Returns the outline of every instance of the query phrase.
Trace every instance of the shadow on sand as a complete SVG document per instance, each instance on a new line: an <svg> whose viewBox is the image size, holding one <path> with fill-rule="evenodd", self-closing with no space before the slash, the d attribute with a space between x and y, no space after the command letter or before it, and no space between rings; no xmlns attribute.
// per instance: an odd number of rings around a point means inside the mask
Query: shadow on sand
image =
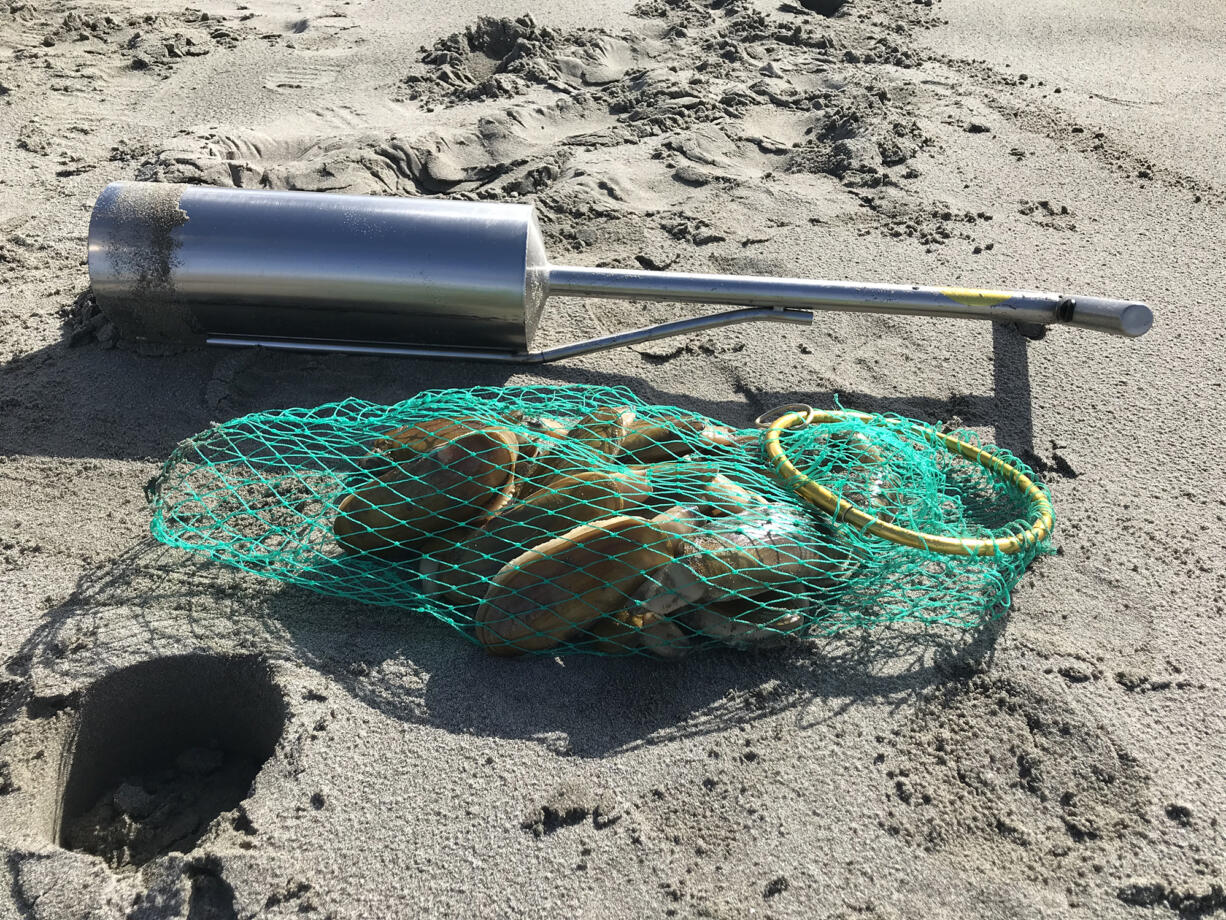
<svg viewBox="0 0 1226 920"><path fill-rule="evenodd" d="M394 718L463 733L541 740L560 752L588 757L727 728L792 710L802 726L863 703L903 705L934 684L965 678L984 666L1008 620L1004 617L972 631L900 627L811 638L769 653L701 653L678 663L576 656L508 661L490 658L434 618L396 609L366 607L244 575L146 539L103 567L85 573L69 600L50 611L7 666L16 678L36 667L70 672L83 657L95 672L152 656L228 645L296 659L329 675L353 696ZM212 421L272 407L313 405L354 396L390 404L426 388L503 385L517 367L490 364L196 349L171 354L87 345L71 348L68 328L63 341L0 368L0 440L7 452L55 457L156 460ZM1014 327L994 327L994 394L934 399L919 397L883 398L851 391L837 394L850 407L937 420L958 416L967 425L995 428L998 443L1024 456L1033 441L1026 338ZM738 401L660 390L650 382L650 363L643 361L643 376L600 372L564 364L541 366L533 374L540 383L624 385L649 402L672 404L744 427L761 411L789 402L831 405L836 394L788 389L743 393Z"/></svg>
<svg viewBox="0 0 1226 920"><path fill-rule="evenodd" d="M708 652L676 662L578 655L511 660L491 658L448 626L424 614L345 602L234 571L146 539L109 564L83 575L69 600L50 611L8 664L8 674L17 679L35 669L79 676L83 662L92 677L140 660L188 651L252 652L299 662L323 673L356 699L393 718L458 733L538 741L559 754L592 757L724 730L792 711L800 729L862 704L906 706L931 687L967 678L987 666L1008 619L1003 617L972 630L895 627L807 638L768 653Z"/></svg>
<svg viewBox="0 0 1226 920"><path fill-rule="evenodd" d="M744 392L735 400L708 398L699 393L662 390L652 384L652 361L640 357L638 374L611 373L563 363L532 367L474 362L300 354L257 349L229 350L201 348L169 352L144 346L106 348L91 340L72 348L73 330L67 325L62 341L0 365L0 442L7 453L53 457L140 460L165 458L181 440L217 421L271 408L318 405L354 396L378 403L397 403L424 389L503 385L514 374L529 373L538 382L552 385L587 384L628 387L646 401L679 406L739 426L748 426L757 415L780 404L803 402L820 407L833 405L836 395L847 406L867 411L900 414L938 423L956 416L966 425L994 429L994 442L1024 457L1034 452L1027 340L1013 325L993 326L993 394L960 394L943 400L919 396L885 397L853 391L804 391L804 381L784 381L781 389Z"/></svg>

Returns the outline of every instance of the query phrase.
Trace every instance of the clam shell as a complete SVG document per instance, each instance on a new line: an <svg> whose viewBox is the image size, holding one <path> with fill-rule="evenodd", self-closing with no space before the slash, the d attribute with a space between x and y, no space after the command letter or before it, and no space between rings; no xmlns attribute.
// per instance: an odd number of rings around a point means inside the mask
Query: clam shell
<svg viewBox="0 0 1226 920"><path fill-rule="evenodd" d="M622 453L624 440L635 419L635 411L625 406L600 408L580 419L569 431L567 436L568 440L612 459L616 458Z"/></svg>
<svg viewBox="0 0 1226 920"><path fill-rule="evenodd" d="M658 524L623 515L580 526L519 555L505 565L494 578L483 603L475 613L476 637L491 653L509 655L551 648L606 614L624 608L630 595L642 583L645 574L670 560L666 548L677 536L669 523Z"/></svg>
<svg viewBox="0 0 1226 920"><path fill-rule="evenodd" d="M571 640L574 645L586 651L607 655L625 655L635 653L640 646L640 631L616 615L609 615L601 618L586 626Z"/></svg>
<svg viewBox="0 0 1226 920"><path fill-rule="evenodd" d="M550 439L559 440L566 438L569 432L569 427L557 419L543 416L539 416L525 421L525 425L532 430Z"/></svg>
<svg viewBox="0 0 1226 920"><path fill-rule="evenodd" d="M806 621L799 611L786 609L788 602L784 600L783 607L763 604L758 597L752 600L740 599L692 609L683 614L684 621L697 632L735 648L769 648L783 644L787 636L800 630Z"/></svg>
<svg viewBox="0 0 1226 920"><path fill-rule="evenodd" d="M539 437L534 438L535 448L525 456L525 461L517 467L516 496L522 499L526 499L547 488L554 479L573 476L590 471L593 465L589 451L595 449L604 454L608 444L596 443L608 433L609 420L592 413L572 429L553 419L541 418L537 420L542 432ZM630 410L599 410L606 413L625 412ZM576 432L576 439L572 441L569 434ZM578 427L585 424L589 427L584 429Z"/></svg>
<svg viewBox="0 0 1226 920"><path fill-rule="evenodd" d="M698 506L711 515L737 515L768 505L764 497L750 489L735 483L725 475L716 463L662 463L639 468L646 474L652 485L654 497L661 503L684 504Z"/></svg>
<svg viewBox="0 0 1226 920"><path fill-rule="evenodd" d="M376 467L383 463L404 463L412 460L414 454L423 454L457 438L476 431L492 427L490 420L471 417L445 417L418 422L386 432L371 445L373 451L366 459L366 467Z"/></svg>
<svg viewBox="0 0 1226 920"><path fill-rule="evenodd" d="M465 417L432 419L387 432L373 444L373 451L358 464L380 476L413 461L415 457L479 432L490 433L495 431L500 439L515 443L516 455L510 462L510 473L515 474L519 466L556 443L555 430L560 429L564 436L565 428L551 420L524 419L522 423L528 430L511 430L488 418ZM492 514L499 508L490 508Z"/></svg>
<svg viewBox="0 0 1226 920"><path fill-rule="evenodd" d="M572 477L591 470L592 464L589 458L584 457L577 452L551 445L520 466L517 475L516 496L521 499L529 499L543 490L549 489L554 480L565 477Z"/></svg>
<svg viewBox="0 0 1226 920"><path fill-rule="evenodd" d="M622 459L628 463L651 464L678 459L704 447L734 447L741 443L741 437L731 428L713 425L707 420L697 416L680 415L661 419L641 419L630 425L622 444Z"/></svg>
<svg viewBox="0 0 1226 920"><path fill-rule="evenodd" d="M657 619L644 626L639 634L642 647L659 657L667 659L678 659L689 653L691 644L685 633L674 623L666 619Z"/></svg>
<svg viewBox="0 0 1226 920"><path fill-rule="evenodd" d="M693 453L694 448L684 436L663 424L640 421L630 427L622 443L622 460L629 463L640 464L651 464L678 459Z"/></svg>
<svg viewBox="0 0 1226 920"><path fill-rule="evenodd" d="M561 423L554 419L542 418L522 418L514 431L518 444L518 455L514 468L514 474L518 479L530 471L536 461L542 459L553 451L557 444L564 440L568 429ZM516 495L520 494L521 486L517 482Z"/></svg>
<svg viewBox="0 0 1226 920"><path fill-rule="evenodd" d="M352 552L383 552L397 547L413 549L433 536L487 514L490 507L508 501L512 483L510 470L516 455L516 442L512 434L498 429L484 429L447 441L424 454L413 454L413 460L392 467L375 478L374 483L346 496L339 504L333 530L341 546Z"/></svg>
<svg viewBox="0 0 1226 920"><path fill-rule="evenodd" d="M378 476L382 483L394 489L407 482L409 490L406 495L417 493L417 484L426 475L433 475L441 486L460 489L467 485L478 491L490 494L501 491L512 471L513 465L518 455L518 440L512 432L496 428L485 428L460 434L442 441L427 453L410 455L404 462ZM432 466L439 469L437 475L430 470Z"/></svg>
<svg viewBox="0 0 1226 920"><path fill-rule="evenodd" d="M446 571L439 571L437 579L448 587L452 597L459 603L477 601L484 595L486 583L512 558L557 534L640 506L651 490L646 478L629 472L593 470L551 480L549 486L524 501L517 502L491 520L448 554Z"/></svg>
<svg viewBox="0 0 1226 920"><path fill-rule="evenodd" d="M716 519L682 540L673 560L652 576L662 587L660 598L672 592L692 604L704 604L733 597L749 597L780 585L802 583L812 586L831 587L850 576L854 568L854 553L827 518L802 514L789 506L773 504L747 515Z"/></svg>
<svg viewBox="0 0 1226 920"><path fill-rule="evenodd" d="M337 541L346 551L354 553L373 553L384 552L428 538L429 534L407 525L392 513L402 502L399 497L382 486L373 486L346 496L340 503L333 527Z"/></svg>

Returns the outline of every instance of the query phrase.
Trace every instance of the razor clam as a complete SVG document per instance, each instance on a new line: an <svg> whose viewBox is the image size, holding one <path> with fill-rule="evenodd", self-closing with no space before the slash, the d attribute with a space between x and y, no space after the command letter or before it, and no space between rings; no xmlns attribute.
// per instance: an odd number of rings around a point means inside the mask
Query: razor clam
<svg viewBox="0 0 1226 920"><path fill-rule="evenodd" d="M472 417L441 417L418 422L385 432L371 444L371 451L357 462L359 466L376 476L403 464L410 463L419 456L474 432L501 426L489 420Z"/></svg>
<svg viewBox="0 0 1226 920"><path fill-rule="evenodd" d="M652 523L668 527L677 535L662 546L667 551L668 559L661 567L651 571L644 572L642 581L628 599L626 607L616 615L640 630L687 606L688 600L669 586L658 580L657 575L671 564L684 544L683 536L695 533L695 525L708 519L703 511L692 506L680 506L654 516Z"/></svg>
<svg viewBox="0 0 1226 920"><path fill-rule="evenodd" d="M472 432L444 443L376 476L372 484L346 495L339 504L333 527L338 543L348 551L374 553L400 548L414 548L440 532L471 522L508 500L512 484L511 470L516 454L516 441L511 433L492 428Z"/></svg>
<svg viewBox="0 0 1226 920"><path fill-rule="evenodd" d="M640 642L643 648L662 658L669 659L681 658L691 650L691 644L685 633L672 621L662 618L656 618L647 623L639 630Z"/></svg>
<svg viewBox="0 0 1226 920"><path fill-rule="evenodd" d="M577 421L569 430L567 436L568 440L581 445L589 450L612 459L619 457L630 426L634 423L635 413L633 409L623 406L597 409Z"/></svg>
<svg viewBox="0 0 1226 920"><path fill-rule="evenodd" d="M479 600L486 584L508 561L530 547L575 527L638 508L651 491L646 478L625 470L593 470L553 479L548 486L527 499L516 503L497 515L446 554L434 574L433 582L448 592L458 604Z"/></svg>
<svg viewBox="0 0 1226 920"><path fill-rule="evenodd" d="M483 602L474 615L476 637L492 654L511 655L552 648L604 615L624 608L629 597L644 581L644 572L660 567L672 557L668 551L681 528L669 522L649 522L636 517L620 516L581 526L525 552L510 561L495 575Z"/></svg>
<svg viewBox="0 0 1226 920"><path fill-rule="evenodd" d="M520 411L510 414L516 425L514 432L518 440L519 454L514 470L516 477L522 477L532 466L535 462L548 456L566 437L568 431L567 427L557 420L547 417L529 417ZM515 491L519 492L518 484Z"/></svg>
<svg viewBox="0 0 1226 920"><path fill-rule="evenodd" d="M840 536L834 524L825 516L806 515L787 505L770 504L735 517L713 518L680 541L674 559L650 575L658 587L643 603L649 610L665 616L687 605L705 605L726 599L750 597L784 584L831 586L850 576L854 566L854 551Z"/></svg>
<svg viewBox="0 0 1226 920"><path fill-rule="evenodd" d="M496 429L514 437L517 443L517 455L513 464L515 473L521 465L549 452L555 444L566 436L567 428L556 420L546 417L532 417L517 409L507 414L505 418L449 417L432 419L399 428L385 433L372 444L372 452L358 462L363 468L376 472L413 460L413 455L425 453L451 441L477 431Z"/></svg>
<svg viewBox="0 0 1226 920"><path fill-rule="evenodd" d="M639 629L625 621L616 614L610 614L599 619L588 625L571 640L573 644L587 651L607 655L623 655L635 653L641 644Z"/></svg>
<svg viewBox="0 0 1226 920"><path fill-rule="evenodd" d="M569 428L559 420L545 416L538 416L530 417L520 414L517 418L518 422L528 429L534 435L538 435L550 440L556 441L564 439L569 434Z"/></svg>
<svg viewBox="0 0 1226 920"><path fill-rule="evenodd" d="M571 477L592 470L593 464L590 458L566 447L552 444L522 465L517 475L516 497L522 500L531 499L539 493L550 488L552 482L560 478Z"/></svg>
<svg viewBox="0 0 1226 920"><path fill-rule="evenodd" d="M622 461L636 464L652 464L679 459L702 447L733 447L741 444L741 439L732 428L716 425L701 417L687 415L648 420L640 419L631 424L622 443Z"/></svg>
<svg viewBox="0 0 1226 920"><path fill-rule="evenodd" d="M372 449L382 454L397 450L418 453L426 452L458 436L493 426L489 420L472 417L440 417L410 424L386 432L372 444Z"/></svg>
<svg viewBox="0 0 1226 920"><path fill-rule="evenodd" d="M768 603L762 594L752 599L738 599L687 609L679 617L696 632L735 648L771 648L782 644L788 635L800 631L805 621L803 614L810 606L804 598L779 594Z"/></svg>
<svg viewBox="0 0 1226 920"><path fill-rule="evenodd" d="M679 657L688 650L688 640L680 630L643 606L641 602L657 588L648 573L641 584L629 596L625 607L610 613L591 624L585 631L597 639L590 647L594 651L607 651L610 645L615 645L615 653L623 654L641 648L652 652L659 657L672 658ZM667 514L657 516L654 521L664 524L677 533L688 532L692 515L690 509L677 508ZM666 542L666 548L676 546L675 538Z"/></svg>
<svg viewBox="0 0 1226 920"><path fill-rule="evenodd" d="M642 584L631 593L624 608L610 613L592 623L583 631L595 641L582 643L590 650L618 654L630 653L643 645L643 628L656 624L661 618L642 607L641 600L649 595L654 586L648 575ZM675 515L659 516L655 519L668 524L671 529L681 532L687 528L684 514ZM675 540L670 540L666 545L675 545Z"/></svg>
<svg viewBox="0 0 1226 920"><path fill-rule="evenodd" d="M645 473L652 484L653 496L660 504L689 505L700 507L714 515L730 515L743 513L756 506L765 506L768 502L761 495L730 480L717 464L707 463L676 462L632 467Z"/></svg>
<svg viewBox="0 0 1226 920"><path fill-rule="evenodd" d="M544 440L538 439L539 449L517 470L518 482L516 488L517 498L529 499L550 486L552 481L561 477L571 477L591 470L593 466L591 450L611 460L619 451L626 424L634 418L633 410L623 407L597 410L581 419L569 429L554 420L539 420L551 425Z"/></svg>

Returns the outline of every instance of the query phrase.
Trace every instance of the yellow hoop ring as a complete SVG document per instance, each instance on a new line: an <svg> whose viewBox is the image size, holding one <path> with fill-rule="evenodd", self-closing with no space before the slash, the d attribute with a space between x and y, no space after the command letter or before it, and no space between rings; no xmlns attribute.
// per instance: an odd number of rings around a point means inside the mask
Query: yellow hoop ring
<svg viewBox="0 0 1226 920"><path fill-rule="evenodd" d="M1054 513L1049 499L1033 481L998 456L957 438L902 420L891 419L848 410L823 411L789 405L786 409L803 408L809 411L791 411L769 424L764 433L765 453L779 474L800 497L841 521L870 534L906 546L945 554L974 556L1017 553L1045 539L1054 528ZM780 442L782 432L793 427L815 423L837 422L851 419L909 429L910 433L932 443L939 443L950 451L977 463L996 476L1013 484L1023 492L1030 501L1034 517L1029 527L1021 533L999 538L956 538L920 532L889 523L844 500L799 471L789 460Z"/></svg>

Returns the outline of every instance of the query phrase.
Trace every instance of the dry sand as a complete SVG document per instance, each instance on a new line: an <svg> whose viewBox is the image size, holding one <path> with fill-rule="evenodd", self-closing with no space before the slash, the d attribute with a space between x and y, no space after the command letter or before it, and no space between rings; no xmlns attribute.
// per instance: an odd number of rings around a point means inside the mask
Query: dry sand
<svg viewBox="0 0 1226 920"><path fill-rule="evenodd" d="M1226 910L1223 452L1222 240L1226 238L1226 96L1220 78L1226 14L1218 0L1045 2L855 0L833 19L775 0L537 3L531 20L478 25L479 15L518 17L524 4L505 0L424 6L380 0L206 0L199 9L88 0L7 0L0 8L0 486L0 846L5 854L0 917L513 917L1198 917ZM824 639L762 655L706 655L670 665L641 660L491 660L432 620L318 598L162 549L149 540L142 487L178 439L234 414L355 396L391 403L426 387L509 382L611 382L740 424L779 402L843 403L971 426L1041 468L1058 504L1060 551L1032 568L1006 617L972 633L899 629ZM88 211L105 182L133 177L283 188L533 197L540 205L552 255L579 263L1025 287L1145 298L1158 314L1153 332L1135 343L1065 330L1031 341L1012 328L933 320L824 315L813 329L747 327L602 354L531 372L449 363L130 347L89 308L84 253ZM543 345L674 315L672 307L555 301ZM53 839L60 809L74 816L60 842Z"/></svg>

